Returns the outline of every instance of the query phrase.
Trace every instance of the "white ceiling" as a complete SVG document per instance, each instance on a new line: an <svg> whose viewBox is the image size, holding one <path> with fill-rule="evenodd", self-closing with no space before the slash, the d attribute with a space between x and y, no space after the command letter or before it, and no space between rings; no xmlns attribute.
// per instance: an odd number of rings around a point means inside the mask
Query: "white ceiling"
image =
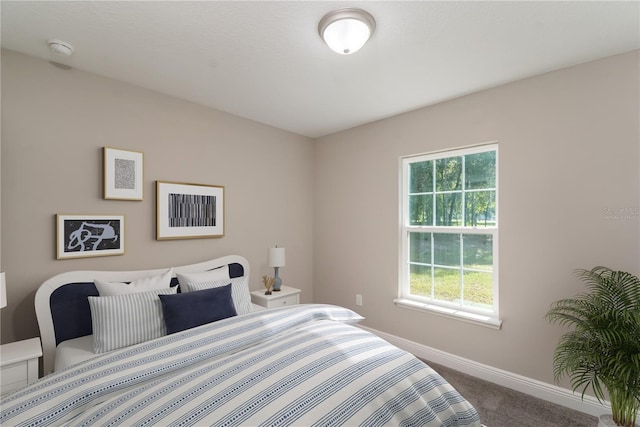
<svg viewBox="0 0 640 427"><path fill-rule="evenodd" d="M174 96L303 135L317 137L530 76L611 55L640 48L640 2L595 1L471 2L443 1L48 1L1 1L2 47L50 60L56 57L47 48L46 39L57 38L73 44L75 53L60 63ZM319 38L316 25L325 13L349 5L364 8L374 15L378 27L368 44L356 54L344 56L333 53Z"/></svg>

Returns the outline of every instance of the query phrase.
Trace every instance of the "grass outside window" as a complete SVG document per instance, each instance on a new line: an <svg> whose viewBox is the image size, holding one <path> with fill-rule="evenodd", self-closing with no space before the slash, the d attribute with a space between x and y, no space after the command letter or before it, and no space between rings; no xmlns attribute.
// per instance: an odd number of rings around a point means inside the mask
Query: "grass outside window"
<svg viewBox="0 0 640 427"><path fill-rule="evenodd" d="M420 268L412 268L410 275L410 293L417 296L466 305L491 308L493 301L493 285L491 273L476 271L465 271L463 277L465 282L461 283L461 275L459 270L435 268L432 281L431 269L430 266L419 266ZM464 286L464 302L461 301L461 286Z"/></svg>

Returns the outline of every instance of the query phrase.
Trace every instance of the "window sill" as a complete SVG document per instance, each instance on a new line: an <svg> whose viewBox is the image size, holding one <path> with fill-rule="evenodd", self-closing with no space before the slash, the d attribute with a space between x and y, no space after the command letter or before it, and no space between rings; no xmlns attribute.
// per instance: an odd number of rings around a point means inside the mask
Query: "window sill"
<svg viewBox="0 0 640 427"><path fill-rule="evenodd" d="M406 308L420 311L470 323L494 329L501 329L502 321L491 317L470 312L442 307L426 303L419 302L407 299L395 299L393 303L402 308Z"/></svg>

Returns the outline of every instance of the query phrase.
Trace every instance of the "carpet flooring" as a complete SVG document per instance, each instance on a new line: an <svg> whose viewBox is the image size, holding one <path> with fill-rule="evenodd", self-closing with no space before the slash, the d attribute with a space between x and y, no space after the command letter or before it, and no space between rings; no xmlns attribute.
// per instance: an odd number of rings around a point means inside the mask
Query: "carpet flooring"
<svg viewBox="0 0 640 427"><path fill-rule="evenodd" d="M494 384L425 360L425 362L439 373L476 408L480 415L481 421L486 427L596 427L599 421L596 417L539 399L511 389Z"/></svg>

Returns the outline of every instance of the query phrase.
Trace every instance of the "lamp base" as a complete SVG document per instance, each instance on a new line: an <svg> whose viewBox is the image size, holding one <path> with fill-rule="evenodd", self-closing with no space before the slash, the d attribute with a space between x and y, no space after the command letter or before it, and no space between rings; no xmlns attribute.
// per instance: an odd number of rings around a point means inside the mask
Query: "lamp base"
<svg viewBox="0 0 640 427"><path fill-rule="evenodd" d="M279 267L274 267L274 281L272 289L274 292L278 292L281 290L282 282L278 275L278 273Z"/></svg>

